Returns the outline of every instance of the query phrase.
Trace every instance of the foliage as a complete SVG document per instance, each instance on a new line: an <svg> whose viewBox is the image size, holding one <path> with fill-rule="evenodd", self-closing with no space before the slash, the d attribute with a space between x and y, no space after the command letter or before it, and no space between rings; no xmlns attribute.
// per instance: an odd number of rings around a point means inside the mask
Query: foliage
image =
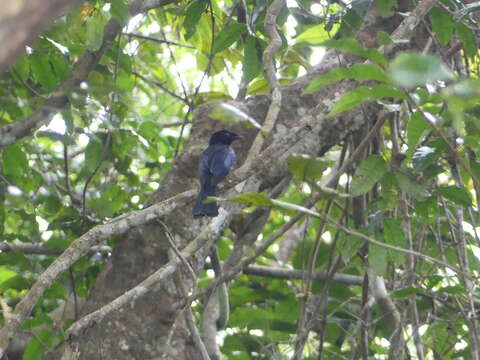
<svg viewBox="0 0 480 360"><path fill-rule="evenodd" d="M467 358L473 347L467 330L470 326L468 302L479 303L478 294L468 289L472 277L478 286L480 243L477 229L480 182L480 125L479 114L480 82L473 68L478 67L478 47L468 18L456 19L451 3L431 10L427 16L437 46L452 45L454 40L462 44L465 63L460 66L438 56L405 51L390 60L377 48L365 49L351 34L361 21L364 2L354 2L346 10L335 4L321 7L314 1L300 1L286 9L277 22L284 43L275 64L283 86L302 75L319 47L360 57L364 61L349 68L336 68L312 81L305 91L306 95L341 81L356 81L358 85L336 102L328 116L337 116L346 111L358 111L368 102L375 102L392 120L378 133L379 143L340 180L337 189L325 192L322 181L341 159L339 145L320 158L296 154L287 161L294 180L278 201L262 194L241 194L233 200L247 205L246 213L257 207L273 207L259 238L267 239L299 211L308 213L295 226L303 229L287 262L290 269L305 270L316 246L320 246L312 269L322 271L330 270L329 259L342 258L341 274L363 276L366 265L388 281L388 292L402 314L411 345L412 327L423 326L420 339L427 353L442 359ZM97 224L142 206L172 166L175 154L189 134L188 122L194 106L214 100L236 98L239 83L243 82L249 94L269 91L262 70L262 54L268 42L263 23L267 1L246 1L247 20L236 9L239 3L200 0L169 5L131 20L124 0L89 2L54 24L0 79L0 125L6 125L32 114L72 74L74 62L86 51L99 50L107 21L113 17L123 25L126 35L117 38L79 89L69 89L70 104L59 112L49 127L2 150L0 193L0 229L3 241L42 245L48 250L45 254L23 254L19 252L0 252L0 296L8 303L17 301L32 285L37 277L72 241ZM290 358L307 285L304 279L282 279L243 274L230 284L231 316L221 350L226 359L269 359L279 352ZM47 359L49 351L63 341L61 331L53 325L51 313L74 292L77 297L87 297L96 278L111 254L98 252L80 260L45 293L22 328L33 335L25 347L23 359ZM312 292L318 296L327 294L329 301L324 310L328 316L323 340L333 357L347 357L352 351L362 307L362 285L314 282ZM388 353L389 329L377 304L370 311L376 325L371 328L369 355ZM273 246L256 259L256 265L275 266L280 252ZM361 197L366 201L365 222L354 227L354 202ZM391 246L423 253L439 261L443 267L425 257L415 257L414 273L409 268L410 257ZM217 244L222 261L233 251L229 231ZM229 122L247 119L223 107L213 114ZM374 1L384 17L394 13L395 1ZM304 206L317 195L316 213L328 213L329 222L314 216ZM317 338L309 338L304 358L314 358L319 344ZM380 44L390 44L389 33L378 34ZM381 243L367 247L361 234ZM406 308L410 302L418 309L417 319ZM358 234L345 233L338 224L357 230ZM199 303L193 308L198 316L204 311ZM116 238L105 244L115 248ZM208 278L206 270L198 278Z"/></svg>

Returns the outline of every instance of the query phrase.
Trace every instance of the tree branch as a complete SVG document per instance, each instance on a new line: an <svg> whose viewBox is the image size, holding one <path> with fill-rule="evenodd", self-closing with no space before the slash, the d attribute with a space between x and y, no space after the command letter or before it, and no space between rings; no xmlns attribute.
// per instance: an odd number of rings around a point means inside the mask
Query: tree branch
<svg viewBox="0 0 480 360"><path fill-rule="evenodd" d="M280 279L301 280L305 278L307 272L301 270L277 268L255 265L251 265L243 269L244 274ZM336 273L331 280L334 282L349 285L356 285L361 286L363 282L363 276L357 276L353 275ZM312 274L312 279L316 281L326 281L329 274L325 272L315 271Z"/></svg>
<svg viewBox="0 0 480 360"><path fill-rule="evenodd" d="M161 216L168 214L179 206L183 206L189 202L195 195L196 191L190 190L157 204L142 210L132 212L126 215L122 215L110 221L103 225L99 225L93 228L72 243L38 278L33 286L17 305L11 314L7 314L3 328L0 331L0 358L2 357L14 335L30 312L37 301L58 277L62 273L66 270L92 247L102 241L124 233L131 228L144 224Z"/></svg>
<svg viewBox="0 0 480 360"><path fill-rule="evenodd" d="M281 10L286 4L286 0L275 0L268 9L264 21L266 31L271 40L270 44L268 45L263 54L263 64L267 80L272 90L271 102L269 106L267 114L261 130L257 135L250 149L247 160L250 160L256 157L261 150L265 139L273 128L277 119L281 107L282 95L279 82L276 75L276 69L274 59L274 55L279 49L282 43L282 40L276 29L276 24L277 18Z"/></svg>
<svg viewBox="0 0 480 360"><path fill-rule="evenodd" d="M51 255L60 255L63 251L54 249L48 247L42 243L25 243L16 241L12 242L2 241L4 242L0 242L0 252L17 252L25 254ZM105 246L93 246L87 251L92 253L99 252L112 252L112 247L103 245Z"/></svg>
<svg viewBox="0 0 480 360"><path fill-rule="evenodd" d="M107 315L111 312L118 309L128 303L132 303L138 298L145 295L154 285L172 275L177 269L182 262L182 258L187 259L194 255L201 248L210 248L225 228L232 215L222 211L213 221L209 223L199 235L191 242L187 246L181 253L181 256L175 256L167 263L139 284L99 309L85 316L70 326L66 333L67 338L78 336L82 329L86 327L99 322Z"/></svg>

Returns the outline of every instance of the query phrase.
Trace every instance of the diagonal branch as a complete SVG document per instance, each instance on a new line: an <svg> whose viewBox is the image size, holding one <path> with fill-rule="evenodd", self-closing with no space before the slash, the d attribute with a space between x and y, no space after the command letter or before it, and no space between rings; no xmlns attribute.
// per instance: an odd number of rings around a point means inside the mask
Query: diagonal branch
<svg viewBox="0 0 480 360"><path fill-rule="evenodd" d="M33 286L17 305L14 311L6 316L4 325L0 332L0 358L1 358L13 337L38 300L57 278L84 254L90 251L91 247L102 241L124 233L133 227L141 225L159 217L168 214L177 207L186 205L195 195L196 191L190 190L157 204L143 210L134 211L126 215L122 215L114 219L103 225L96 226L74 241L67 250L54 261L38 278Z"/></svg>
<svg viewBox="0 0 480 360"><path fill-rule="evenodd" d="M59 255L63 252L49 247L42 243L29 243L17 241L11 242L4 241L0 243L0 252L17 252L25 254L50 255ZM94 246L89 249L89 252L93 253L98 252L111 252L112 248L109 246L103 245L105 246Z"/></svg>
<svg viewBox="0 0 480 360"><path fill-rule="evenodd" d="M100 321L111 312L120 308L124 305L132 302L136 299L144 295L156 284L166 279L174 273L182 262L181 258L187 259L194 255L199 249L212 246L216 240L224 230L232 215L222 211L221 214L214 220L191 242L187 246L180 254L182 256L175 256L170 261L148 277L138 285L123 294L111 302L97 310L89 314L73 324L66 332L67 338L78 336L84 328Z"/></svg>

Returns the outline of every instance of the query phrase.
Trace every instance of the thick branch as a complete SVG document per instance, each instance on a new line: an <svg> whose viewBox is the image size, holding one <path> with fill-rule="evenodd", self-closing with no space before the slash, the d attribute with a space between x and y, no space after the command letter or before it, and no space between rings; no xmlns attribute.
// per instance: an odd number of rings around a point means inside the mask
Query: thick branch
<svg viewBox="0 0 480 360"><path fill-rule="evenodd" d="M16 242L9 242L5 241L0 243L0 252L17 252L25 254L51 255L61 255L62 251L54 249L48 247L42 243L27 243L15 241ZM112 248L109 246L92 246L89 250L89 252L111 252Z"/></svg>
<svg viewBox="0 0 480 360"><path fill-rule="evenodd" d="M92 313L84 317L72 325L66 332L67 337L78 336L82 329L100 321L108 314L113 311L118 309L128 303L133 303L138 297L143 296L156 284L165 279L173 274L181 263L181 258L176 256L154 273L138 285L123 294L111 302ZM227 214L226 212L222 212L219 216L206 227L199 236L195 239L181 252L181 256L186 259L190 258L193 255L201 248L211 246L225 228L228 219L231 215Z"/></svg>

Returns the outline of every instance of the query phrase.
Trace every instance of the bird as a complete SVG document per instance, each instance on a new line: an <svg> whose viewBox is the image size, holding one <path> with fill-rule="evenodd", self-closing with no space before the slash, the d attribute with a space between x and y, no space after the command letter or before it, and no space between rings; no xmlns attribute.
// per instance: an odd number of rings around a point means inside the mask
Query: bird
<svg viewBox="0 0 480 360"><path fill-rule="evenodd" d="M216 187L219 182L224 179L234 165L236 160L236 156L234 151L230 145L233 141L243 139L239 135L225 129L216 132L212 134L209 141L209 146L203 152L200 159L198 169L198 174L200 182L200 190L195 204L193 208L193 214L194 218L203 217L203 216L214 217L218 216L218 206L216 202L204 203L204 201L207 197L216 196Z"/></svg>

